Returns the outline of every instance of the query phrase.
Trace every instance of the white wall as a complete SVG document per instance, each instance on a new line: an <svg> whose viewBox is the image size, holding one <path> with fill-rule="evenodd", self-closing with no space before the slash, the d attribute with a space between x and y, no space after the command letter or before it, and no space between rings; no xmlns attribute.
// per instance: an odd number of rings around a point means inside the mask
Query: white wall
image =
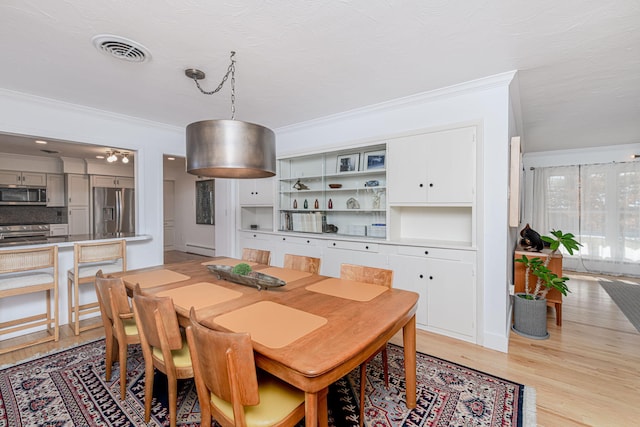
<svg viewBox="0 0 640 427"><path fill-rule="evenodd" d="M308 122L276 130L278 156L290 155L341 148L365 141L378 141L386 137L421 130L432 129L462 124L480 124L482 137L477 152L479 157L478 172L478 221L477 236L478 262L477 280L478 286L479 340L482 345L502 351L508 351L508 335L507 320L509 316L507 264L510 254L507 213L509 128L509 86L514 74L507 73L453 87L400 99L342 114Z"/></svg>
<svg viewBox="0 0 640 427"><path fill-rule="evenodd" d="M163 208L162 203L163 175L163 152L184 156L185 152L184 129L56 101L0 89L0 132L46 137L74 142L125 148L137 150L135 165L136 173L137 203L136 210L138 233L152 236L152 240L133 246L128 253L128 267L132 269L156 265L163 262Z"/></svg>

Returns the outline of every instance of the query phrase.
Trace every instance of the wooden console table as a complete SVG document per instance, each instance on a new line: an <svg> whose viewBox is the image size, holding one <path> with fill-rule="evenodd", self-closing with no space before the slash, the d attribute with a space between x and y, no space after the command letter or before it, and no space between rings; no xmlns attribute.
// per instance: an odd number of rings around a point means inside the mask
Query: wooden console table
<svg viewBox="0 0 640 427"><path fill-rule="evenodd" d="M548 306L554 307L556 312L556 325L562 326L562 299L563 295L556 289L551 289L546 296ZM518 262L514 262L514 293L525 293L525 272L526 268L524 264ZM542 252L537 252L525 251L521 249L517 249L514 253L514 259L520 259L525 254L529 259L539 257L543 262L547 259L551 251L544 248ZM553 257L549 263L548 268L559 276L562 277L562 254L558 252ZM534 286L537 279L537 277L530 273L529 280L530 286Z"/></svg>

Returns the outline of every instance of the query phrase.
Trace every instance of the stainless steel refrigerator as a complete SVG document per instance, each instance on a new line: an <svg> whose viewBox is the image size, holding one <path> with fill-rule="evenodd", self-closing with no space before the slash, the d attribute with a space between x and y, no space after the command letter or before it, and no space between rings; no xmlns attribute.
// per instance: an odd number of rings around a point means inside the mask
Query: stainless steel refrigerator
<svg viewBox="0 0 640 427"><path fill-rule="evenodd" d="M102 234L135 233L135 214L134 189L126 188L116 188L94 187L93 191L94 215L94 234Z"/></svg>

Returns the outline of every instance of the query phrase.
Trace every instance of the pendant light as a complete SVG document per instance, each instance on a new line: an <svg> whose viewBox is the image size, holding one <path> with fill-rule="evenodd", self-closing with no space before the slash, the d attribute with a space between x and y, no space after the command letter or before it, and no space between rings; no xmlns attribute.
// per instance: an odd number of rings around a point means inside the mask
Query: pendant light
<svg viewBox="0 0 640 427"><path fill-rule="evenodd" d="M264 178L274 176L276 168L275 153L275 132L261 125L235 120L235 52L231 51L231 62L226 73L221 82L215 90L208 92L201 88L199 81L205 78L205 73L196 69L185 69L185 75L193 80L202 94L211 95L218 92L231 75L231 105L232 111L231 120L220 119L199 121L189 124L186 129L186 165L188 173L201 176L223 178Z"/></svg>

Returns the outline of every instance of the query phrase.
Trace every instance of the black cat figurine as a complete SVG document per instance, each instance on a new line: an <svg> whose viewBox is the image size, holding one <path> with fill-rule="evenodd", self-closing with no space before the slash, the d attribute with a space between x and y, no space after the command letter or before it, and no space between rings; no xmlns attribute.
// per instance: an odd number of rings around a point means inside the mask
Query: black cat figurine
<svg viewBox="0 0 640 427"><path fill-rule="evenodd" d="M534 251L539 252L544 248L544 243L539 233L538 233L530 227L528 223L526 225L520 232L521 237L520 244L525 251Z"/></svg>

